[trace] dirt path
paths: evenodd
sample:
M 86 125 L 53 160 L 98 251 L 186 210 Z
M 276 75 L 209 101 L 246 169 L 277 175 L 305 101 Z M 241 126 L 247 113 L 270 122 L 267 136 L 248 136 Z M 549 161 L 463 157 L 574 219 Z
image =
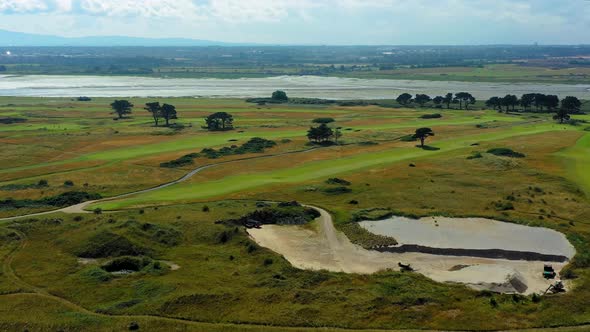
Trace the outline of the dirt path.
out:
M 260 229 L 248 229 L 249 234 L 260 245 L 268 248 L 282 255 L 292 264 L 298 268 L 316 270 L 324 269 L 339 272 L 369 274 L 386 269 L 399 270 L 398 262 L 411 265 L 418 272 L 436 281 L 466 284 L 475 289 L 488 289 L 500 292 L 513 292 L 525 294 L 543 293 L 553 281 L 542 278 L 543 261 L 523 261 L 469 257 L 446 256 L 417 253 L 393 253 L 368 250 L 352 243 L 343 233 L 336 230 L 333 224 L 331 215 L 323 209 L 312 207 L 319 211 L 321 215 L 316 221 L 316 231 L 300 226 L 265 225 Z M 560 263 L 551 263 L 558 271 L 566 264 Z

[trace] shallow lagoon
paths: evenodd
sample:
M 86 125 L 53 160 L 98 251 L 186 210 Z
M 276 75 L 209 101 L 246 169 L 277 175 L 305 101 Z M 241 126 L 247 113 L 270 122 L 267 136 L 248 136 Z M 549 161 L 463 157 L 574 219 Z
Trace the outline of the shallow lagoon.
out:
M 560 97 L 573 96 L 587 99 L 590 93 L 590 85 L 515 83 L 456 82 L 413 80 L 364 79 L 310 76 L 286 76 L 261 78 L 224 79 L 202 78 L 186 78 L 182 79 L 118 76 L 14 75 L 0 75 L 0 96 L 63 97 L 89 96 L 94 97 L 150 97 L 154 96 L 169 97 L 191 96 L 196 97 L 214 97 L 237 98 L 270 96 L 273 91 L 280 89 L 287 91 L 288 96 L 333 99 L 377 99 L 392 98 L 402 93 L 425 93 L 431 95 L 441 95 L 448 92 L 468 91 L 479 99 L 486 99 L 492 96 L 503 95 L 510 93 L 518 95 L 534 92 L 559 95 Z

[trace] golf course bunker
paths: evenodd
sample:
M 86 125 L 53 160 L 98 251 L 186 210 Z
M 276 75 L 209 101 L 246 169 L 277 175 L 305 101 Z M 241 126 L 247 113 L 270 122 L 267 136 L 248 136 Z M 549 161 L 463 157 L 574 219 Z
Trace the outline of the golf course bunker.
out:
M 574 256 L 575 250 L 566 238 L 564 234 L 547 228 L 533 227 L 481 218 L 462 218 L 428 217 L 415 220 L 403 217 L 393 217 L 385 220 L 367 221 L 361 221 L 360 225 L 371 233 L 394 237 L 400 245 L 390 247 L 380 248 L 380 250 L 394 252 L 418 252 L 443 255 L 468 256 L 517 260 L 565 262 Z
M 479 290 L 491 290 L 497 292 L 527 294 L 542 293 L 555 281 L 544 279 L 542 273 L 544 264 L 551 264 L 558 273 L 568 262 L 556 261 L 496 258 L 477 256 L 449 255 L 407 251 L 403 252 L 390 252 L 386 250 L 368 250 L 352 243 L 345 235 L 334 228 L 330 214 L 322 209 L 316 208 L 322 215 L 310 226 L 291 226 L 265 225 L 260 229 L 249 229 L 248 233 L 260 245 L 266 247 L 284 256 L 293 266 L 303 269 L 365 274 L 373 273 L 387 269 L 400 270 L 399 263 L 408 264 L 417 272 L 439 282 L 460 283 Z M 538 251 L 542 254 L 571 257 L 575 253 L 570 244 L 557 241 L 548 247 L 531 240 L 529 244 L 509 243 L 521 241 L 512 234 L 511 240 L 502 240 L 499 244 L 510 244 L 509 251 L 517 252 L 522 249 Z M 467 242 L 462 242 L 468 247 L 459 249 L 490 249 L 484 246 L 470 248 Z M 403 236 L 391 233 L 404 245 L 404 241 Z M 446 226 L 432 226 L 443 230 Z M 435 245 L 434 241 L 421 243 Z M 392 221 L 378 221 L 386 224 Z M 494 234 L 501 237 L 502 232 Z M 516 233 L 518 234 L 537 234 L 533 233 Z M 375 232 L 374 228 L 367 228 Z M 364 226 L 368 227 L 365 221 Z

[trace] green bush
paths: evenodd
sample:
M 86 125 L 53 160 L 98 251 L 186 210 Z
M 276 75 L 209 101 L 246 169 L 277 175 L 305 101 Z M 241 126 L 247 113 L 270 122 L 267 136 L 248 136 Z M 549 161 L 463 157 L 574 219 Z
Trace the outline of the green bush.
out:
M 474 153 L 466 158 L 469 160 L 482 158 L 484 156 L 479 152 L 474 152 Z
M 133 257 L 126 256 L 120 257 L 114 259 L 101 267 L 104 270 L 108 272 L 114 272 L 126 270 L 133 271 L 140 271 L 152 263 L 151 259 L 147 257 Z
M 96 282 L 106 282 L 112 279 L 113 277 L 111 274 L 100 268 L 95 266 L 84 269 L 84 270 L 81 271 L 81 276 L 85 279 Z
M 430 119 L 441 118 L 442 116 L 442 115 L 438 113 L 433 113 L 435 114 L 425 114 L 421 116 L 420 117 L 420 118 L 425 119 Z
M 78 249 L 76 253 L 78 257 L 93 258 L 101 258 L 123 256 L 142 256 L 148 254 L 148 250 L 135 244 L 125 237 L 123 236 L 106 231 L 103 231 L 96 234 L 87 240 L 82 247 Z
M 326 124 L 331 123 L 336 121 L 332 118 L 328 117 L 324 117 L 322 118 L 317 118 L 312 121 L 312 122 L 322 124 L 322 123 Z
M 497 156 L 499 156 L 517 158 L 521 158 L 525 157 L 525 155 L 521 153 L 513 151 L 512 149 L 506 148 L 492 148 L 494 149 L 490 149 L 486 152 Z
M 332 187 L 323 189 L 322 191 L 327 194 L 332 195 L 336 195 L 350 193 L 353 191 L 351 189 L 343 186 L 338 186 L 340 187 Z
M 343 179 L 337 178 L 329 178 L 326 182 L 327 184 L 338 185 L 348 186 L 351 185 L 351 182 L 348 181 Z
M 72 191 L 63 193 L 56 196 L 48 197 L 36 200 L 25 199 L 23 200 L 16 200 L 12 199 L 0 200 L 0 210 L 24 208 L 27 207 L 42 207 L 46 206 L 63 207 L 69 206 L 81 203 L 86 201 L 100 199 L 102 195 L 83 192 Z
M 169 168 L 174 168 L 183 167 L 188 165 L 192 165 L 194 163 L 193 158 L 194 158 L 192 154 L 188 154 L 190 155 L 186 155 L 174 160 L 166 162 L 160 164 L 160 167 Z

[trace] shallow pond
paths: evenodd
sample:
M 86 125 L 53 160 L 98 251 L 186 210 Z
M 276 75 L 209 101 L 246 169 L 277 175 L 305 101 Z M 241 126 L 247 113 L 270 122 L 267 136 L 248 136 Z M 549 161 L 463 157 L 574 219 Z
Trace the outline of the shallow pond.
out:
M 570 259 L 576 253 L 574 248 L 562 233 L 546 228 L 528 226 L 482 218 L 461 218 L 427 217 L 416 220 L 403 217 L 393 217 L 388 219 L 375 221 L 363 221 L 359 224 L 372 233 L 394 237 L 402 245 L 414 245 L 432 248 L 449 248 L 483 250 L 497 249 L 505 251 L 539 253 L 539 254 L 564 256 Z

